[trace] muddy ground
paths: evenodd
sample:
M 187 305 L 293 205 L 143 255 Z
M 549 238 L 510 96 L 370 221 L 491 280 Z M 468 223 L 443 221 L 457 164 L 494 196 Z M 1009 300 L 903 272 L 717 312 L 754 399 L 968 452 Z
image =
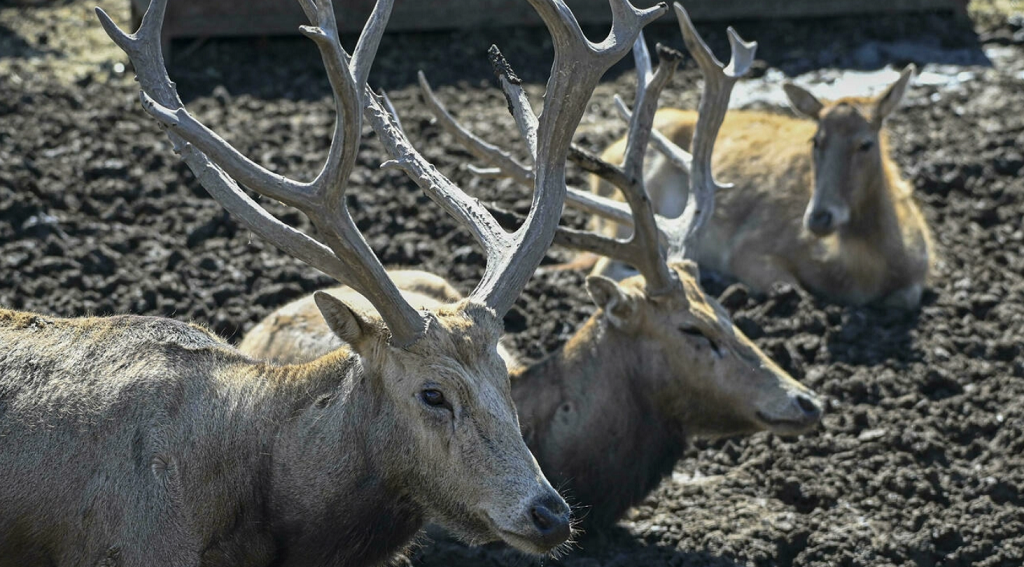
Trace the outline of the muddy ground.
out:
M 605 565 L 1018 567 L 1024 563 L 1024 253 L 1024 156 L 1024 35 L 1021 18 L 991 17 L 969 23 L 942 15 L 793 22 L 735 22 L 742 35 L 761 42 L 758 74 L 777 68 L 790 76 L 821 68 L 939 63 L 976 64 L 998 54 L 995 68 L 973 67 L 976 77 L 951 90 L 918 85 L 891 122 L 895 157 L 913 183 L 935 233 L 939 258 L 921 310 L 912 314 L 825 305 L 788 288 L 761 299 L 734 295 L 728 305 L 742 327 L 792 373 L 829 399 L 828 414 L 818 432 L 789 440 L 768 435 L 695 444 L 674 474 L 613 532 L 586 539 L 560 563 L 579 567 Z M 0 3 L 0 305 L 61 315 L 139 313 L 200 321 L 234 341 L 270 310 L 332 282 L 243 230 L 211 200 L 172 153 L 161 130 L 141 111 L 127 61 L 99 36 L 86 1 Z M 171 72 L 193 112 L 250 156 L 284 174 L 307 178 L 316 171 L 328 146 L 332 116 L 328 87 L 313 45 L 302 39 L 177 42 Z M 518 147 L 484 55 L 490 42 L 500 45 L 538 100 L 549 64 L 550 44 L 540 29 L 388 37 L 371 80 L 388 89 L 412 138 L 429 158 L 464 187 L 504 206 L 524 210 L 529 202 L 515 187 L 474 179 L 462 168 L 468 157 L 430 122 L 414 87 L 414 72 L 422 67 L 460 118 L 491 140 Z M 481 273 L 483 256 L 470 239 L 399 174 L 375 169 L 384 156 L 370 134 L 361 151 L 349 201 L 359 225 L 385 264 L 432 269 L 468 291 Z M 557 348 L 592 310 L 578 273 L 536 276 L 507 320 L 508 330 L 523 356 L 537 358 Z M 525 565 L 531 561 L 496 546 L 473 549 L 425 540 L 410 556 L 416 565 Z M 632 76 L 623 63 L 599 91 L 578 141 L 596 150 L 624 130 L 611 113 L 611 93 L 630 93 Z M 665 98 L 666 105 L 694 106 L 697 72 L 689 60 Z M 700 26 L 717 53 L 726 53 L 723 24 Z M 648 38 L 681 47 L 676 27 L 652 28 Z M 268 203 L 285 221 L 308 230 L 305 217 Z M 126 2 L 101 1 L 124 23 Z M 554 249 L 546 262 L 564 261 L 568 253 Z M 713 294 L 725 289 L 720 281 L 707 281 Z

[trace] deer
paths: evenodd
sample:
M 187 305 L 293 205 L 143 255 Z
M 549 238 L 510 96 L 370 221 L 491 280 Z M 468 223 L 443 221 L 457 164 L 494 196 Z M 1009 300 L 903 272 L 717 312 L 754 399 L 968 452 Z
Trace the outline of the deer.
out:
M 492 214 L 436 170 L 408 141 L 387 102 L 367 87 L 367 78 L 391 10 L 392 0 L 378 0 L 351 55 L 341 46 L 332 0 L 302 0 L 300 4 L 311 24 L 300 30 L 316 43 L 327 71 L 336 106 L 336 126 L 323 168 L 310 183 L 279 176 L 249 160 L 185 109 L 167 72 L 159 43 L 167 0 L 152 0 L 136 34 L 124 33 L 101 8 L 96 13 L 107 34 L 130 57 L 140 83 L 142 108 L 165 129 L 173 147 L 208 192 L 249 230 L 354 290 L 375 312 L 371 316 L 326 293 L 313 296 L 322 321 L 352 349 L 292 365 L 252 359 L 202 327 L 167 319 L 129 315 L 67 319 L 0 309 L 0 566 L 163 565 L 174 567 L 365 566 L 385 563 L 404 549 L 428 520 L 444 526 L 469 543 L 502 541 L 528 554 L 548 554 L 571 536 L 570 509 L 541 471 L 522 438 L 505 365 L 497 351 L 503 317 L 547 251 L 557 229 L 565 192 L 565 162 L 572 135 L 602 74 L 626 54 L 644 26 L 668 10 L 664 4 L 640 10 L 625 0 L 612 0 L 614 20 L 607 41 L 589 42 L 562 0 L 530 0 L 551 33 L 555 55 L 547 91 L 549 106 L 537 123 L 534 198 L 527 222 L 511 233 L 500 226 Z M 473 234 L 489 259 L 480 282 L 468 298 L 433 309 L 418 309 L 405 300 L 355 225 L 346 205 L 348 179 L 353 169 L 364 116 L 371 123 L 391 159 L 385 165 L 401 170 Z M 241 186 L 306 213 L 324 242 L 286 225 L 257 204 Z
M 904 69 L 897 80 L 877 97 L 848 97 L 823 102 L 804 88 L 789 82 L 783 88 L 797 117 L 759 111 L 734 111 L 724 121 L 719 143 L 723 150 L 715 160 L 715 171 L 728 175 L 739 187 L 722 193 L 707 231 L 715 236 L 703 240 L 695 257 L 702 266 L 742 282 L 758 294 L 768 292 L 775 283 L 787 283 L 834 302 L 856 306 L 878 301 L 901 310 L 917 308 L 932 265 L 933 247 L 929 229 L 907 181 L 892 158 L 884 122 L 902 101 L 915 68 L 912 64 Z M 687 174 L 659 153 L 652 154 L 648 183 L 657 212 L 670 216 L 679 214 L 686 202 Z M 669 108 L 656 112 L 654 136 L 687 147 L 698 119 L 696 112 Z M 620 278 L 628 273 L 621 264 L 591 255 L 574 263 L 579 266 L 593 265 L 593 272 Z M 612 184 L 592 174 L 591 189 L 596 194 L 621 198 Z M 620 160 L 628 144 L 623 137 L 604 150 L 603 160 Z M 593 226 L 611 236 L 629 231 L 608 220 L 595 217 Z
M 767 430 L 780 435 L 797 435 L 812 429 L 822 419 L 823 400 L 788 375 L 736 327 L 723 307 L 699 287 L 699 266 L 688 258 L 713 208 L 716 185 L 710 171 L 711 153 L 735 81 L 749 70 L 757 43 L 746 43 L 729 27 L 733 58 L 727 68 L 717 60 L 695 30 L 683 6 L 673 5 L 685 43 L 705 77 L 692 157 L 676 145 L 665 150 L 692 171 L 691 199 L 683 216 L 672 220 L 654 214 L 644 186 L 643 157 L 659 94 L 671 78 L 682 54 L 659 46 L 659 65 L 654 73 L 642 33 L 632 49 L 638 70 L 637 95 L 629 131 L 630 149 L 623 167 L 609 164 L 573 145 L 569 159 L 618 183 L 629 205 L 567 187 L 567 204 L 633 225 L 636 231 L 626 240 L 560 226 L 554 242 L 575 249 L 609 256 L 636 266 L 642 273 L 620 282 L 596 274 L 585 282 L 597 310 L 560 349 L 539 362 L 523 364 L 506 352 L 522 433 L 545 475 L 569 494 L 580 512 L 580 524 L 587 533 L 603 532 L 658 486 L 682 457 L 690 438 L 715 438 Z M 277 309 L 246 334 L 238 348 L 254 357 L 297 362 L 352 348 L 331 334 L 317 317 L 313 297 L 304 297 Z M 468 152 L 490 165 L 476 170 L 484 175 L 517 179 L 531 186 L 534 173 L 504 150 L 479 138 L 456 121 L 420 74 L 423 97 L 437 120 Z M 409 301 L 424 305 L 446 305 L 462 298 L 456 288 L 440 276 L 416 270 L 391 272 Z M 518 123 L 533 114 L 517 78 L 503 59 L 495 58 L 499 81 Z M 350 288 L 338 287 L 321 292 L 347 299 L 353 295 Z

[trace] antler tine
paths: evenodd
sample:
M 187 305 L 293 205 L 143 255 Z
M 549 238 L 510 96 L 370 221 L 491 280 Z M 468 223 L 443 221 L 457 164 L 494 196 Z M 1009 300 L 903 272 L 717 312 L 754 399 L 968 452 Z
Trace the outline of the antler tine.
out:
M 529 186 L 533 186 L 533 173 L 532 169 L 516 161 L 509 153 L 494 145 L 487 142 L 466 128 L 452 117 L 443 103 L 437 98 L 423 72 L 419 71 L 418 75 L 422 96 L 439 124 L 461 145 L 477 158 L 490 163 L 501 171 L 504 176 L 510 176 L 518 183 Z
M 503 314 L 509 309 L 546 252 L 554 238 L 566 194 L 565 171 L 567 155 L 576 129 L 585 111 L 590 97 L 604 73 L 625 54 L 644 26 L 663 14 L 667 8 L 664 2 L 650 9 L 637 9 L 626 0 L 610 0 L 613 16 L 612 30 L 603 42 L 596 44 L 587 40 L 572 13 L 562 0 L 529 0 L 548 28 L 553 40 L 554 59 L 545 94 L 545 104 L 537 129 L 537 149 L 535 155 L 533 205 L 525 223 L 513 234 L 516 246 L 489 260 L 483 279 L 471 295 Z
M 393 7 L 394 0 L 378 0 L 360 36 L 352 56 L 351 65 L 352 71 L 356 84 L 361 85 L 367 84 L 369 74 Z M 331 13 L 333 18 L 333 9 Z
M 336 129 L 326 164 L 312 183 L 301 183 L 270 172 L 244 157 L 225 141 L 188 114 L 168 76 L 160 46 L 160 33 L 167 0 L 153 0 L 137 33 L 130 36 L 118 28 L 104 11 L 97 9 L 98 17 L 108 34 L 132 59 L 141 88 L 144 108 L 164 125 L 176 150 L 215 199 L 253 231 L 282 249 L 361 293 L 375 306 L 392 333 L 391 343 L 397 346 L 408 346 L 421 337 L 425 326 L 424 317 L 405 301 L 356 227 L 345 206 L 344 195 L 346 181 L 354 165 L 360 131 L 363 83 L 357 82 L 350 67 L 348 56 L 340 45 L 331 0 L 298 0 L 315 27 L 305 26 L 301 31 L 318 43 L 339 108 Z M 263 195 L 280 201 L 304 212 L 325 236 L 328 247 L 289 227 L 270 215 L 243 192 L 236 181 Z M 391 0 L 380 0 L 359 42 L 360 62 L 355 75 L 365 77 L 390 10 Z
M 385 106 L 383 99 L 368 91 L 367 105 L 363 111 L 391 159 L 381 167 L 400 169 L 424 191 L 424 193 L 470 231 L 489 256 L 513 244 L 508 235 L 493 218 L 488 211 L 442 174 L 414 148 L 402 129 L 397 115 Z
M 650 141 L 653 147 L 671 161 L 671 163 L 689 175 L 693 158 L 691 154 L 673 142 L 663 134 L 656 129 L 652 129 Z M 632 117 L 632 112 L 619 95 L 615 95 L 614 100 L 616 108 L 620 115 L 627 123 L 631 121 Z
M 698 109 L 698 117 L 692 144 L 692 163 L 690 173 L 690 187 L 687 204 L 681 216 L 662 227 L 668 238 L 669 259 L 677 259 L 695 255 L 701 229 L 713 213 L 715 191 L 721 187 L 714 179 L 711 167 L 711 159 L 716 138 L 725 116 L 733 87 L 738 79 L 750 71 L 756 52 L 757 42 L 744 42 L 732 27 L 727 28 L 732 52 L 729 66 L 722 66 L 695 29 L 686 11 L 678 2 L 674 6 L 685 44 L 701 69 L 704 79 L 704 85 Z
M 537 134 L 539 122 L 522 87 L 522 83 L 496 45 L 492 45 L 488 51 L 490 61 L 507 101 L 510 114 L 512 115 L 519 129 L 532 161 L 536 161 L 537 151 Z
M 625 241 L 589 232 L 559 226 L 554 242 L 561 245 L 618 259 L 636 267 L 644 274 L 649 292 L 655 294 L 674 289 L 678 284 L 678 279 L 667 265 L 660 245 L 662 234 L 660 225 L 665 220 L 655 214 L 644 185 L 643 172 L 644 155 L 653 127 L 654 116 L 660 94 L 673 75 L 681 58 L 680 52 L 658 45 L 659 65 L 652 74 L 650 59 L 642 34 L 638 34 L 633 49 L 638 71 L 636 111 L 631 117 L 624 163 L 621 168 L 613 166 L 586 152 L 580 151 L 575 152 L 578 163 L 583 163 L 586 169 L 612 181 L 623 193 L 629 207 L 625 210 L 612 200 L 580 192 L 570 192 L 567 202 L 576 208 L 586 210 L 624 224 L 633 224 L 633 235 Z
M 419 78 L 422 96 L 439 124 L 475 157 L 489 163 L 492 167 L 469 166 L 470 171 L 478 177 L 495 178 L 511 178 L 519 184 L 532 188 L 534 184 L 533 169 L 522 164 L 501 148 L 484 140 L 456 120 L 433 91 L 424 74 L 420 71 Z M 633 221 L 628 205 L 571 187 L 567 187 L 566 203 L 580 210 L 607 218 L 620 224 L 632 226 Z M 589 172 L 601 172 L 610 177 L 617 179 L 623 177 L 617 169 L 594 155 L 579 148 L 575 144 L 570 147 L 569 159 L 581 165 Z M 521 89 L 511 94 L 504 88 L 511 113 L 516 114 L 515 105 L 512 100 L 525 100 L 525 96 L 520 99 Z M 506 61 L 502 67 L 509 75 L 516 76 Z M 503 79 L 504 72 L 499 72 L 499 80 Z M 523 108 L 530 108 L 527 101 Z
M 634 225 L 632 258 L 624 259 L 637 268 L 645 277 L 648 290 L 655 294 L 671 289 L 677 285 L 677 278 L 664 261 L 660 244 L 660 235 L 652 205 L 645 187 L 643 172 L 645 155 L 653 126 L 653 122 L 658 100 L 661 92 L 671 79 L 682 57 L 679 52 L 659 45 L 659 64 L 657 70 L 652 74 L 649 54 L 640 37 L 634 50 L 638 71 L 636 109 L 631 118 L 622 170 L 629 181 L 627 185 L 619 187 L 632 211 Z

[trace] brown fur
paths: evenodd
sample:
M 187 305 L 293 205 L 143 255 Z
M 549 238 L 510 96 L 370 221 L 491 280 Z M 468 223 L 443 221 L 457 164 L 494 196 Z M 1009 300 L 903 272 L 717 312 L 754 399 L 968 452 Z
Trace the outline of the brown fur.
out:
M 433 310 L 425 337 L 407 349 L 392 348 L 380 319 L 357 317 L 331 323 L 339 329 L 348 324 L 350 349 L 336 351 L 301 365 L 280 365 L 252 360 L 200 327 L 163 319 L 133 316 L 61 319 L 0 309 L 0 567 L 102 565 L 192 567 L 336 566 L 375 565 L 387 560 L 411 539 L 425 520 L 433 520 L 474 542 L 499 539 L 498 529 L 518 531 L 530 522 L 529 503 L 540 497 L 555 509 L 560 501 L 521 440 L 504 363 L 494 350 L 501 324 L 490 309 L 467 301 Z M 428 407 L 416 396 L 425 385 L 444 391 L 451 412 Z M 503 533 L 499 537 L 529 551 L 544 551 L 527 539 Z M 325 301 L 328 313 L 345 307 Z
M 878 98 L 847 98 L 822 104 L 817 121 L 761 112 L 733 111 L 726 116 L 715 147 L 714 169 L 718 178 L 737 186 L 717 192 L 715 212 L 702 237 L 697 259 L 701 265 L 733 276 L 760 293 L 768 290 L 776 281 L 797 284 L 817 294 L 842 303 L 857 304 L 883 299 L 898 306 L 916 307 L 933 258 L 930 233 L 909 187 L 891 158 L 879 110 L 892 111 L 902 93 L 890 91 Z M 658 155 L 652 157 L 646 186 L 659 213 L 672 217 L 680 214 L 686 201 L 687 176 Z M 690 145 L 697 116 L 694 111 L 666 109 L 657 112 L 655 128 L 684 149 Z M 827 201 L 848 218 L 833 233 L 821 236 L 809 231 L 805 217 L 815 205 L 816 193 L 818 201 Z M 623 138 L 609 147 L 602 156 L 613 163 L 621 159 L 626 144 Z M 592 190 L 603 195 L 619 195 L 610 185 L 593 177 Z M 605 234 L 628 235 L 628 231 L 606 222 L 594 221 Z M 815 158 L 811 141 L 816 137 L 825 142 L 820 156 Z M 857 156 L 856 144 L 870 140 L 874 147 Z M 609 262 L 605 258 L 595 270 L 609 273 Z M 889 105 L 881 109 L 887 95 Z
M 715 437 L 768 430 L 791 435 L 813 427 L 821 414 L 815 395 L 792 379 L 734 327 L 724 310 L 698 287 L 695 266 L 688 261 L 672 265 L 684 285 L 677 291 L 656 296 L 647 295 L 643 278 L 638 276 L 618 284 L 600 276 L 587 280 L 592 296 L 600 308 L 561 349 L 543 362 L 512 367 L 512 389 L 524 437 L 546 474 L 580 506 L 579 512 L 590 529 L 608 526 L 656 487 L 681 456 L 689 436 Z M 297 319 L 277 316 L 313 310 L 309 298 L 290 303 L 265 319 L 241 345 L 242 350 L 257 358 L 271 352 L 280 360 L 297 362 L 310 359 L 309 345 L 331 348 L 315 338 L 325 334 L 326 328 L 288 326 Z M 411 304 L 438 302 L 440 296 L 406 293 Z M 345 287 L 328 291 L 347 301 L 354 293 Z M 799 396 L 818 410 L 808 415 L 796 401 Z M 421 271 L 407 274 L 407 284 L 417 273 L 428 279 L 437 277 Z M 260 338 L 273 335 L 273 342 Z

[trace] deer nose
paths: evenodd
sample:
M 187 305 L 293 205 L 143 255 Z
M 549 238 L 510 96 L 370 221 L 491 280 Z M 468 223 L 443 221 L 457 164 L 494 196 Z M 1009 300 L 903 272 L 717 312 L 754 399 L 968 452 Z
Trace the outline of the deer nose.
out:
M 549 549 L 561 544 L 569 538 L 571 533 L 569 508 L 561 498 L 556 496 L 545 496 L 537 499 L 530 508 L 530 514 L 533 525 L 536 530 L 540 544 L 544 547 Z
M 808 229 L 809 229 L 816 234 L 823 235 L 830 233 L 832 231 L 833 217 L 831 211 L 825 210 L 817 210 L 812 212 L 808 220 Z
M 804 418 L 809 422 L 819 420 L 823 412 L 821 404 L 819 401 L 804 394 L 799 394 L 795 396 L 795 403 L 803 413 Z

